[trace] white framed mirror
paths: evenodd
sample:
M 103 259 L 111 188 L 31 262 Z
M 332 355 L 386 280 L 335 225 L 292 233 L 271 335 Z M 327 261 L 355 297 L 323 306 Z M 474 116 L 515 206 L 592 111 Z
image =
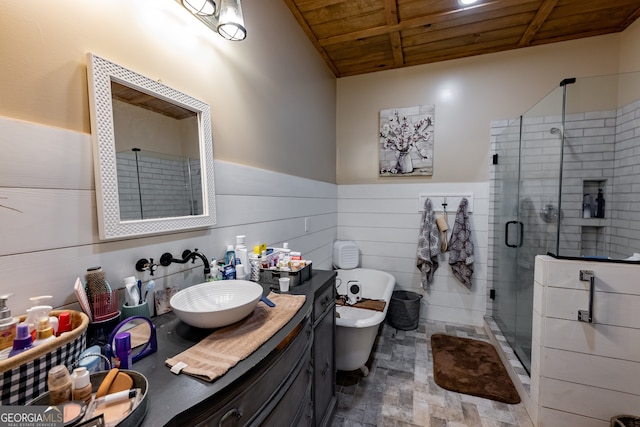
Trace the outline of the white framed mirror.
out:
M 87 65 L 92 135 L 94 143 L 94 166 L 100 240 L 105 240 L 211 226 L 216 223 L 215 196 L 210 108 L 208 104 L 89 52 L 87 56 Z

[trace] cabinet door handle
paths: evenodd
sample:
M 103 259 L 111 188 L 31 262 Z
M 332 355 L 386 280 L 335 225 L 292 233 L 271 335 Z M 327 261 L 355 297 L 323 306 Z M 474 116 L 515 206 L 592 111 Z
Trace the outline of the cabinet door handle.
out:
M 239 409 L 235 408 L 234 408 L 229 411 L 220 419 L 219 423 L 219 427 L 223 427 L 223 424 L 229 419 L 233 417 L 237 420 L 239 420 L 243 415 L 243 414 Z
M 321 373 L 322 376 L 326 376 L 328 372 L 330 365 L 328 361 L 327 361 L 324 368 Z

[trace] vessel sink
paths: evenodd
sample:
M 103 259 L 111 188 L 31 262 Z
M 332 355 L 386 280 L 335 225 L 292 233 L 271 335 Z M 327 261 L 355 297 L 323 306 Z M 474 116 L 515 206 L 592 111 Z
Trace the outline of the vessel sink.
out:
M 189 325 L 200 328 L 217 328 L 232 324 L 244 318 L 253 312 L 263 293 L 262 286 L 254 282 L 243 280 L 223 280 L 203 283 L 191 286 L 176 293 L 170 300 L 170 305 L 178 318 Z

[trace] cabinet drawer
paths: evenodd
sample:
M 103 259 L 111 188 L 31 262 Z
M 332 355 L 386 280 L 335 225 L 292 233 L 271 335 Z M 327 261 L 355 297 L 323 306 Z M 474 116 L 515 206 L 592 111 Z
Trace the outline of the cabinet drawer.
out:
M 303 362 L 300 370 L 288 389 L 272 411 L 264 421 L 259 425 L 268 426 L 298 426 L 296 420 L 303 405 L 310 406 L 311 396 L 311 355 L 309 351 Z M 306 422 L 310 424 L 310 420 L 301 420 L 302 423 Z
M 315 297 L 314 304 L 313 314 L 314 318 L 314 322 L 318 320 L 322 315 L 326 311 L 333 308 L 336 298 L 334 281 L 332 280 L 328 286 L 321 292 Z
M 257 371 L 251 374 L 244 380 L 240 380 L 230 392 L 229 398 L 219 405 L 215 405 L 206 416 L 200 419 L 197 425 L 202 426 L 241 426 L 251 423 L 260 412 L 276 394 L 291 372 L 292 367 L 296 366 L 301 359 L 305 357 L 305 353 L 309 353 L 310 344 L 309 339 L 312 333 L 310 319 L 306 318 L 299 327 L 295 336 L 285 339 L 270 356 L 257 367 Z

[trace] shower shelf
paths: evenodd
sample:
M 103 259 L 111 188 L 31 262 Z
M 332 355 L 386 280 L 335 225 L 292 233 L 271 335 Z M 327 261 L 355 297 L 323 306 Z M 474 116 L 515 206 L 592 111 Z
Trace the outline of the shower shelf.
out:
M 576 221 L 578 221 L 576 225 L 591 227 L 605 227 L 609 225 L 609 221 L 605 218 L 606 219 L 594 218 L 580 218 Z

